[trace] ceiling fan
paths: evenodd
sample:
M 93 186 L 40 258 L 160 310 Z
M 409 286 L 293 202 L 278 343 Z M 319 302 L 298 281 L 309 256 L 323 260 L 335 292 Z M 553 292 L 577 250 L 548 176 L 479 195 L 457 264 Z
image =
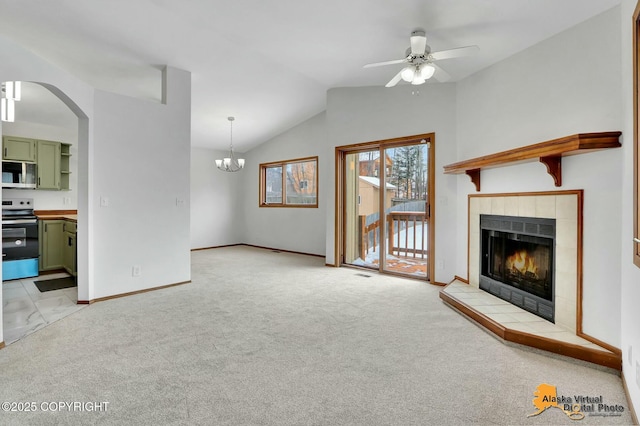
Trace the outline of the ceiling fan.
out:
M 402 80 L 409 82 L 414 85 L 422 84 L 432 77 L 441 82 L 446 81 L 450 79 L 450 75 L 440 67 L 433 62 L 448 59 L 470 55 L 480 50 L 479 47 L 475 45 L 457 48 L 435 52 L 431 52 L 431 48 L 426 43 L 427 39 L 424 30 L 418 29 L 411 32 L 410 43 L 410 47 L 406 50 L 406 58 L 369 64 L 363 66 L 367 68 L 405 63 L 408 64 L 394 76 L 386 85 L 386 87 L 393 87 Z M 437 75 L 434 76 L 437 70 Z

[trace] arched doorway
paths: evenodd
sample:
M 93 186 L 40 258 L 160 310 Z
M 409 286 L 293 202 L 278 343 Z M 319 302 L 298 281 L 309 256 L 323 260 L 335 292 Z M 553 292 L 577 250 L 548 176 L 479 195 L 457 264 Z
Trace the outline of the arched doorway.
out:
M 34 210 L 45 212 L 50 211 L 75 216 L 78 231 L 74 238 L 77 255 L 76 267 L 77 273 L 77 287 L 68 291 L 48 294 L 26 293 L 33 305 L 29 305 L 29 300 L 19 296 L 19 289 L 15 282 L 4 292 L 3 303 L 15 296 L 15 303 L 6 303 L 9 308 L 4 309 L 3 340 L 7 344 L 19 339 L 25 335 L 77 310 L 78 305 L 90 299 L 89 257 L 88 212 L 88 162 L 89 122 L 87 114 L 66 94 L 55 86 L 44 82 L 22 82 L 22 99 L 16 103 L 15 122 L 4 122 L 0 128 L 3 136 L 9 135 L 40 140 L 61 141 L 68 147 L 66 160 L 67 168 L 62 176 L 66 181 L 66 187 L 56 190 L 23 190 L 3 188 L 3 199 L 11 197 L 22 197 L 34 199 Z M 35 307 L 40 316 L 25 316 L 28 320 L 21 324 L 14 320 L 21 317 L 11 310 L 29 309 Z M 74 308 L 63 306 L 65 294 Z M 34 287 L 22 287 L 33 291 Z

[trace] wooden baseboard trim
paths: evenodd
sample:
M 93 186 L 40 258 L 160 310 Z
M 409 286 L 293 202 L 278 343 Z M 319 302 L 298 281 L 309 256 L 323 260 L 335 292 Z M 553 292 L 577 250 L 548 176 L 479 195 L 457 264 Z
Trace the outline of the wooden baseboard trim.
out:
M 454 279 L 453 281 L 457 280 L 458 281 L 465 283 L 465 284 L 469 284 L 469 282 L 468 280 L 463 278 L 456 275 L 454 275 Z
M 634 426 L 639 424 L 635 409 L 629 393 L 625 378 L 624 373 L 622 373 L 621 376 L 623 387 L 624 392 L 627 400 L 628 408 L 629 411 L 631 415 Z
M 620 357 L 622 357 L 622 350 L 614 346 L 600 340 L 596 338 L 586 334 L 582 332 L 577 332 L 576 334 L 580 337 L 591 342 L 608 350 L 614 353 Z
M 104 297 L 93 299 L 88 302 L 90 304 L 109 300 L 124 297 L 140 294 L 152 291 L 160 290 L 190 283 L 190 279 L 189 281 L 185 281 L 166 285 L 139 290 L 131 292 L 123 293 Z M 87 304 L 83 300 L 83 304 Z M 80 301 L 77 302 L 80 303 Z
M 323 258 L 327 257 L 325 255 L 315 254 L 289 250 L 269 247 L 260 246 L 256 245 L 243 243 L 244 244 L 238 244 L 244 246 L 267 250 L 274 251 L 289 253 L 310 256 Z
M 449 284 L 446 283 L 443 283 L 435 281 L 429 281 L 429 283 L 435 286 L 443 287 Z
M 216 246 L 206 247 L 191 249 L 192 252 L 206 250 L 224 248 L 238 246 L 245 246 L 250 247 L 267 250 L 283 252 L 310 256 L 317 257 L 325 258 L 325 255 L 309 253 L 289 250 L 270 247 L 260 246 L 251 244 L 243 243 L 235 243 L 237 244 L 232 244 Z
M 449 294 L 441 290 L 440 297 L 443 301 L 453 308 L 496 335 L 503 340 L 531 347 L 566 356 L 606 367 L 620 371 L 622 367 L 622 363 L 621 356 L 614 353 L 607 353 L 592 349 L 586 348 L 582 346 L 550 339 L 515 330 L 509 329 L 480 313 Z
M 195 248 L 191 249 L 192 253 L 194 251 L 201 251 L 206 250 L 223 248 L 243 245 L 245 244 L 239 243 L 235 243 L 237 244 L 232 244 L 216 246 L 204 247 L 199 248 Z
M 88 305 L 93 303 L 96 301 L 88 300 L 78 300 L 76 303 L 79 305 Z
M 4 341 L 0 341 L 0 349 L 2 349 L 6 346 L 5 345 Z
M 337 267 L 337 266 L 333 264 L 325 263 L 325 266 L 330 267 Z

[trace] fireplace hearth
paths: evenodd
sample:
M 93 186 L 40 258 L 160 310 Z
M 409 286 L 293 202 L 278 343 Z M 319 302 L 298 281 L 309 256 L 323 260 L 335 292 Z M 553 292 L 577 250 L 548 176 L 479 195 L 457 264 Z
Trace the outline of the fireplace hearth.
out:
M 547 320 L 553 322 L 555 313 L 554 300 L 554 245 L 556 230 L 555 219 L 488 215 L 480 215 L 480 235 L 481 239 L 480 256 L 480 272 L 479 287 L 488 292 Z

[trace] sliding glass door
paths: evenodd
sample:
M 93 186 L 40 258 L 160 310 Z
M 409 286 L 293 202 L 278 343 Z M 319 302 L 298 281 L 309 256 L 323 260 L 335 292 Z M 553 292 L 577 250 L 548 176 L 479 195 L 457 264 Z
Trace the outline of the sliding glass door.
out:
M 404 139 L 377 142 L 373 144 L 338 150 L 341 168 L 340 191 L 342 198 L 342 263 L 423 279 L 430 279 L 430 219 L 433 182 L 431 134 L 410 140 Z
M 389 165 L 385 183 L 383 221 L 387 226 L 386 239 L 386 251 L 382 265 L 383 270 L 423 278 L 428 278 L 428 264 L 429 260 L 428 251 L 429 232 L 428 228 L 428 179 L 429 175 L 428 164 L 428 143 L 392 147 L 383 149 L 385 160 Z

